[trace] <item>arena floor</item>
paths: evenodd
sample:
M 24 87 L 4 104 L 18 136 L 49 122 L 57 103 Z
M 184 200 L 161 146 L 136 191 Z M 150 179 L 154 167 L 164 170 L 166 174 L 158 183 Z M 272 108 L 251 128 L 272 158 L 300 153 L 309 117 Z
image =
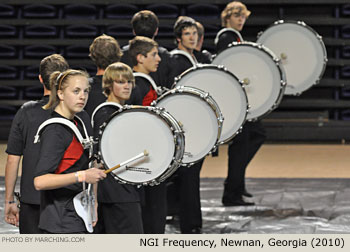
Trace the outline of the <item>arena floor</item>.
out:
M 230 233 L 291 233 L 295 234 L 316 233 L 328 234 L 341 233 L 350 233 L 350 146 L 335 144 L 324 145 L 318 144 L 264 144 L 247 169 L 247 188 L 254 196 L 251 201 L 255 202 L 255 206 L 241 207 L 225 207 L 220 203 L 223 189 L 223 183 L 227 170 L 227 145 L 220 146 L 218 157 L 207 156 L 202 169 L 201 178 L 201 198 L 203 218 L 203 233 L 211 234 Z M 0 172 L 0 233 L 18 233 L 18 229 L 5 223 L 3 219 L 4 193 L 4 170 L 6 159 L 4 152 L 6 145 L 2 144 L 0 148 L 1 153 L 0 158 L 1 167 Z M 177 216 L 169 216 L 166 233 L 179 233 Z

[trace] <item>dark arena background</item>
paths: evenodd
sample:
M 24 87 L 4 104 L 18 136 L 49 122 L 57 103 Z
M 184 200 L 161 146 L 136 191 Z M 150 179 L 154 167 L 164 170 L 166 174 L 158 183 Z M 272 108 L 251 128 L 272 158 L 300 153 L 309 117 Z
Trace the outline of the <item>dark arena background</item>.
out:
M 218 157 L 207 156 L 201 172 L 201 197 L 203 220 L 203 233 L 350 233 L 350 171 L 349 167 L 350 111 L 350 0 L 244 0 L 251 13 L 241 34 L 245 40 L 255 42 L 259 33 L 265 30 L 277 20 L 287 20 L 303 21 L 321 36 L 326 48 L 328 58 L 321 81 L 300 95 L 285 95 L 276 109 L 262 119 L 267 135 L 267 140 L 247 169 L 247 187 L 254 196 L 251 200 L 255 202 L 255 206 L 225 207 L 221 204 L 221 196 L 227 171 L 227 145 L 220 146 Z M 38 80 L 40 60 L 47 55 L 58 53 L 65 57 L 72 68 L 86 69 L 93 76 L 96 72 L 95 66 L 89 57 L 89 46 L 95 37 L 105 34 L 115 37 L 122 48 L 133 36 L 130 21 L 135 12 L 145 9 L 152 10 L 159 18 L 159 31 L 155 40 L 170 51 L 175 48 L 173 26 L 177 17 L 183 15 L 190 16 L 204 25 L 205 33 L 203 49 L 215 54 L 214 38 L 221 28 L 220 14 L 229 0 L 174 0 L 170 1 L 138 0 L 78 0 L 74 1 L 32 0 L 2 0 L 0 4 L 0 178 L 0 233 L 17 233 L 18 229 L 5 223 L 3 218 L 4 194 L 4 173 L 7 155 L 5 151 L 11 123 L 18 109 L 26 101 L 40 99 L 43 89 Z M 166 233 L 179 233 L 175 206 L 170 206 Z

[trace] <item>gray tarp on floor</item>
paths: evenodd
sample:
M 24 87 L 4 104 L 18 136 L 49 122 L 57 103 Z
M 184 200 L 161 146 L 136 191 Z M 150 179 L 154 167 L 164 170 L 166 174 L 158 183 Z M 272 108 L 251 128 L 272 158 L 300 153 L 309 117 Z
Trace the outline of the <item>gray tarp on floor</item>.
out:
M 226 207 L 222 206 L 221 201 L 223 186 L 223 178 L 206 178 L 201 180 L 201 196 L 203 219 L 203 233 L 213 234 L 230 233 L 241 233 L 264 234 L 276 233 L 280 234 L 284 233 L 295 234 L 341 234 L 350 233 L 350 179 L 247 179 L 247 188 L 255 196 L 251 200 L 255 202 L 256 206 L 240 207 Z M 0 176 L 0 233 L 18 233 L 18 229 L 9 225 L 4 222 L 4 178 Z M 179 233 L 178 224 L 176 217 L 168 221 L 166 229 L 166 233 Z

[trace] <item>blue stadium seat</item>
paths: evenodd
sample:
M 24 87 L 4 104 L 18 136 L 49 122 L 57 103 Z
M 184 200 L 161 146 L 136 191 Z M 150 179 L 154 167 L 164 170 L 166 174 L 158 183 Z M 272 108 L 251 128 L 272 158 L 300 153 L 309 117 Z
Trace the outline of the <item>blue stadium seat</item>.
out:
M 0 18 L 17 18 L 17 12 L 15 8 L 13 6 L 5 4 L 0 4 Z
M 213 39 L 215 38 L 217 34 L 220 29 L 221 28 L 217 25 L 213 25 L 202 23 L 202 24 L 204 27 L 204 37 L 207 38 L 213 38 Z
M 98 8 L 97 10 L 96 6 L 88 4 L 70 4 L 65 6 L 64 5 L 63 13 L 63 17 L 67 19 L 95 19 L 99 17 Z
M 16 50 L 16 47 L 7 45 L 0 44 L 0 58 L 16 58 L 18 55 L 18 50 Z
M 340 31 L 341 35 L 340 35 L 341 37 L 346 39 L 350 38 L 350 25 L 345 25 L 343 26 L 342 26 Z
M 4 65 L 0 65 L 0 79 L 17 79 L 19 74 L 17 73 L 19 73 L 17 68 L 12 66 Z
M 15 87 L 7 86 L 0 86 L 0 98 L 3 99 L 17 99 L 17 97 L 18 93 L 16 88 Z
M 341 54 L 342 58 L 348 58 L 346 59 L 350 58 L 350 46 L 343 46 L 341 51 L 343 52 Z
M 25 46 L 23 50 L 23 54 L 24 58 L 39 58 L 41 59 L 52 54 L 57 53 L 57 48 L 53 46 L 47 45 L 28 45 L 30 46 Z
M 6 105 L 0 105 L 0 120 L 12 120 L 14 117 L 17 111 L 17 110 L 14 106 Z
M 11 38 L 18 37 L 20 33 L 19 32 L 19 28 L 18 30 L 15 26 L 9 25 L 0 25 L 0 36 L 2 37 Z
M 132 32 L 132 28 L 131 25 L 110 25 L 112 26 L 107 26 L 105 30 L 105 33 L 110 36 L 115 37 L 118 41 L 118 38 L 122 38 L 120 37 L 127 38 L 131 38 L 134 36 Z
M 70 45 L 65 48 L 65 57 L 66 59 L 75 58 L 89 58 L 89 46 L 79 45 Z
M 162 25 L 160 24 L 159 26 L 158 33 L 156 37 L 159 38 L 173 38 L 174 36 L 174 32 L 173 25 Z
M 139 11 L 139 8 L 135 5 L 131 4 L 127 4 L 119 3 L 120 4 L 115 4 L 107 5 L 104 10 L 104 15 L 103 13 L 104 18 L 111 19 L 131 19 L 135 13 Z
M 340 98 L 345 98 L 349 99 L 350 95 L 350 88 L 341 88 L 340 92 L 339 96 L 340 94 Z
M 341 6 L 341 14 L 342 16 L 346 16 L 349 17 L 350 15 L 350 4 L 345 4 Z
M 344 66 L 346 67 L 342 67 L 341 70 L 340 76 L 343 78 L 345 78 L 349 79 L 350 77 L 350 66 Z
M 59 17 L 59 13 L 58 9 L 54 6 L 46 4 L 28 4 L 30 5 L 26 5 L 23 7 L 22 16 L 24 18 L 57 18 Z
M 27 66 L 24 70 L 24 79 L 38 79 L 39 71 L 39 65 L 34 65 L 32 66 Z
M 53 38 L 58 37 L 59 34 L 58 29 L 57 27 L 50 25 L 30 25 L 24 27 L 23 36 L 26 38 L 36 38 L 34 37 L 43 38 Z
M 95 76 L 96 75 L 96 71 L 97 71 L 96 67 L 93 63 L 90 65 L 82 65 L 76 66 L 74 65 L 70 67 L 73 69 L 85 71 L 91 76 Z
M 350 119 L 350 110 L 348 109 L 344 109 L 346 110 L 342 110 L 340 113 L 340 116 L 342 120 L 349 121 Z
M 99 35 L 99 31 L 98 27 L 91 25 L 82 24 L 80 25 L 70 25 L 65 28 L 65 32 L 64 33 L 66 38 L 70 38 L 87 37 L 93 38 Z
M 158 18 L 176 18 L 180 15 L 180 11 L 178 7 L 177 6 L 173 4 L 163 3 L 157 3 L 153 4 L 147 5 L 145 9 L 149 10 L 153 12 L 157 15 Z
M 24 90 L 24 99 L 37 100 L 39 100 L 43 95 L 43 88 L 42 84 L 38 84 L 38 85 L 27 87 Z
M 209 19 L 219 19 L 220 15 L 220 11 L 218 6 L 214 4 L 197 3 L 199 4 L 192 4 L 186 7 L 186 15 L 191 17 L 198 21 L 203 21 Z

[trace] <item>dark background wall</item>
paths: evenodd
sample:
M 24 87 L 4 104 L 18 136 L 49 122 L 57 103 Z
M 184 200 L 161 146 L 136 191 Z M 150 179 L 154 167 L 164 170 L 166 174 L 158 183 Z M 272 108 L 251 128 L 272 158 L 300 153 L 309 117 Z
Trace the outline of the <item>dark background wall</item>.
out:
M 40 60 L 51 53 L 61 53 L 73 68 L 86 68 L 92 76 L 96 70 L 88 55 L 88 48 L 94 37 L 104 33 L 115 37 L 123 47 L 132 36 L 130 20 L 134 13 L 143 9 L 149 9 L 155 12 L 160 20 L 160 29 L 156 40 L 163 46 L 171 50 L 175 47 L 173 43 L 173 25 L 178 15 L 188 15 L 201 22 L 206 28 L 204 49 L 213 52 L 216 33 L 220 30 L 220 13 L 229 1 L 215 0 L 158 1 L 150 0 L 137 1 L 79 0 L 73 1 L 31 0 L 2 0 L 0 4 L 0 140 L 6 140 L 12 119 L 17 110 L 25 101 L 39 98 L 43 91 L 37 79 Z M 278 108 L 263 120 L 268 134 L 268 141 L 277 142 L 293 142 L 297 141 L 308 142 L 343 142 L 350 139 L 350 80 L 350 1 L 340 0 L 245 0 L 244 2 L 252 13 L 242 33 L 244 39 L 255 42 L 258 33 L 264 30 L 276 20 L 302 20 L 322 36 L 327 49 L 328 59 L 326 70 L 320 83 L 299 96 L 285 96 Z

